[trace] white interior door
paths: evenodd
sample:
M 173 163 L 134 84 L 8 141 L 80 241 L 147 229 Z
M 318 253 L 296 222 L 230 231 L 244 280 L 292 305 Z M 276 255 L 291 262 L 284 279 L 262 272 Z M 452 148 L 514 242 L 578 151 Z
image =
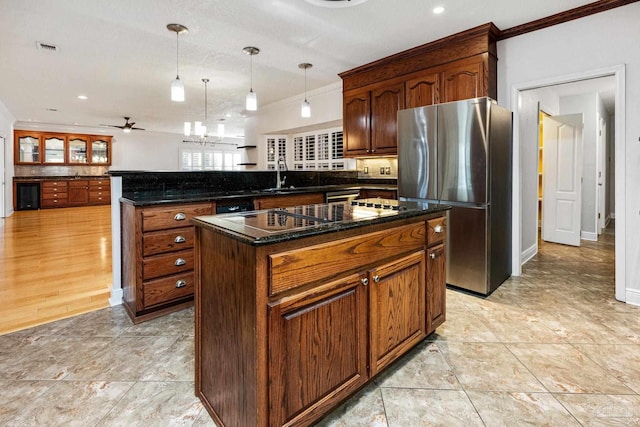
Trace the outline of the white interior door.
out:
M 542 239 L 546 241 L 576 246 L 580 246 L 581 220 L 582 143 L 582 135 L 583 121 L 582 114 L 550 116 L 543 118 L 543 136 L 544 140 L 543 161 L 544 168 L 543 179 L 543 202 Z
M 606 128 L 606 122 L 600 116 L 598 122 L 599 124 L 597 142 L 597 190 L 597 221 L 597 234 L 601 235 L 606 224 L 606 198 L 607 178 L 606 157 L 606 143 L 607 139 Z

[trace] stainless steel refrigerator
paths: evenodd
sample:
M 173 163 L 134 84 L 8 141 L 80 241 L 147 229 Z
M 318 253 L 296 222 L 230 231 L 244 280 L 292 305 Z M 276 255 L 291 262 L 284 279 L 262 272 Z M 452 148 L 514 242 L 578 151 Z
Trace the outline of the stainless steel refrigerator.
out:
M 511 275 L 512 130 L 512 112 L 496 105 L 492 99 L 484 97 L 398 111 L 398 194 L 401 200 L 423 201 L 452 205 L 447 221 L 447 284 L 487 296 Z

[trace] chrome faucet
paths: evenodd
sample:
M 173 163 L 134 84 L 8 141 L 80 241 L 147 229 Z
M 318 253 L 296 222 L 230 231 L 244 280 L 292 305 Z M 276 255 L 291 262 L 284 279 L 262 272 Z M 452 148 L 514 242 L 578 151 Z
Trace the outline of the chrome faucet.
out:
M 277 181 L 276 186 L 277 189 L 281 189 L 284 184 L 286 180 L 286 176 L 284 176 L 281 181 L 280 173 L 282 165 L 283 167 L 282 171 L 286 171 L 288 170 L 286 162 L 284 156 L 280 156 L 277 161 L 276 168 L 276 177 Z

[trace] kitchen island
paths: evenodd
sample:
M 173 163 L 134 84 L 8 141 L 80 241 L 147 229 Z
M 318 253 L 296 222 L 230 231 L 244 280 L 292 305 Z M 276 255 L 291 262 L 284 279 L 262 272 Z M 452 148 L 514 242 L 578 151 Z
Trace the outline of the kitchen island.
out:
M 195 227 L 195 285 L 196 393 L 216 422 L 226 426 L 259 426 L 310 425 L 347 398 L 432 332 L 445 318 L 445 264 L 446 206 L 375 200 L 359 202 L 343 202 L 198 217 L 191 220 Z

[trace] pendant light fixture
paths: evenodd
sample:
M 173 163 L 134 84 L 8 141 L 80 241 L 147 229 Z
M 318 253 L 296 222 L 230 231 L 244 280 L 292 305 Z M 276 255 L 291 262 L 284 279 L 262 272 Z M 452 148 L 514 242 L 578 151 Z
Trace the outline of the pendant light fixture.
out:
M 257 98 L 256 94 L 253 90 L 252 85 L 252 57 L 260 53 L 260 49 L 256 47 L 249 46 L 244 48 L 243 47 L 243 52 L 248 55 L 250 55 L 250 90 L 246 97 L 246 110 L 251 111 L 257 111 Z
M 304 69 L 305 75 L 304 79 L 305 83 L 305 88 L 304 93 L 305 95 L 304 100 L 301 105 L 301 117 L 306 118 L 311 117 L 311 106 L 307 98 L 307 69 L 311 68 L 313 65 L 309 63 L 302 63 L 297 66 L 301 69 Z
M 185 100 L 185 94 L 183 82 L 180 80 L 179 73 L 179 46 L 178 42 L 180 34 L 188 32 L 188 28 L 180 24 L 168 24 L 167 27 L 168 30 L 176 33 L 176 77 L 171 83 L 171 101 L 182 102 Z
M 210 79 L 205 78 L 201 79 L 205 86 L 205 92 L 204 101 L 205 105 L 204 110 L 204 122 L 195 121 L 193 127 L 195 136 L 197 136 L 201 143 L 206 143 L 207 131 L 206 124 L 207 126 L 207 116 L 208 104 L 207 85 Z M 184 122 L 184 136 L 191 136 L 191 122 Z

